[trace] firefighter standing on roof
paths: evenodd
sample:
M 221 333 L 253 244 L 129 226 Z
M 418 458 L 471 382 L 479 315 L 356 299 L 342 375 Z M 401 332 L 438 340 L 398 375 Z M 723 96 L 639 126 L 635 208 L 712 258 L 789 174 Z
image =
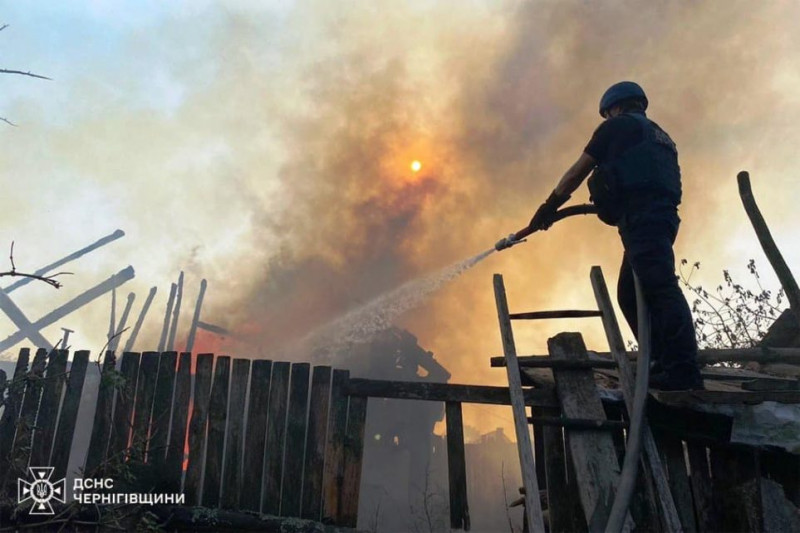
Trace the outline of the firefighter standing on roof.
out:
M 592 202 L 596 205 L 601 220 L 618 228 L 624 250 L 618 285 L 618 303 L 634 334 L 638 337 L 637 316 L 633 272 L 638 276 L 651 317 L 652 331 L 652 351 L 651 386 L 665 390 L 700 389 L 703 385 L 696 361 L 697 347 L 691 312 L 675 276 L 673 245 L 680 222 L 677 212 L 681 199 L 681 180 L 676 147 L 669 135 L 645 115 L 648 100 L 642 88 L 634 82 L 624 81 L 611 86 L 601 98 L 599 112 L 605 120 L 596 130 L 577 161 L 567 170 L 549 197 L 536 212 L 529 224 L 531 230 L 547 230 L 552 224 L 557 210 L 592 172 L 588 182 Z M 512 242 L 507 239 L 497 244 L 499 249 Z

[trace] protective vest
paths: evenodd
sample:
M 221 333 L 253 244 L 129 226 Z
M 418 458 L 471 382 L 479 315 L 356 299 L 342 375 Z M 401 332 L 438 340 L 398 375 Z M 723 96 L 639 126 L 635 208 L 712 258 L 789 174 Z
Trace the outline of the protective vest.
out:
M 624 201 L 630 208 L 644 201 L 677 206 L 681 200 L 681 180 L 675 144 L 666 132 L 642 114 L 629 112 L 628 116 L 637 120 L 642 127 L 643 137 L 641 142 L 625 151 L 613 160 L 608 162 L 609 170 L 614 176 Z

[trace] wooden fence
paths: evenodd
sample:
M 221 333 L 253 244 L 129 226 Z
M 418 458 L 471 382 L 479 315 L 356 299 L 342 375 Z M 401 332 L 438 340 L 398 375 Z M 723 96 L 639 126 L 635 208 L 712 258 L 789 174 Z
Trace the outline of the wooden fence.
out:
M 169 352 L 124 353 L 119 361 L 110 351 L 103 357 L 96 407 L 82 477 L 91 478 L 122 476 L 122 471 L 135 476 L 127 489 L 185 494 L 185 504 L 226 509 L 255 511 L 276 516 L 299 517 L 349 527 L 356 525 L 367 398 L 347 396 L 349 372 L 310 364 L 241 359 L 212 355 Z M 53 466 L 53 480 L 66 476 L 89 359 L 89 351 L 77 351 L 67 372 L 67 350 L 37 351 L 31 362 L 29 349 L 21 349 L 11 381 L 0 371 L 0 389 L 9 386 L 0 428 L 0 490 L 14 491 L 17 477 L 24 477 L 26 466 Z M 124 479 L 114 479 L 116 488 L 126 485 Z

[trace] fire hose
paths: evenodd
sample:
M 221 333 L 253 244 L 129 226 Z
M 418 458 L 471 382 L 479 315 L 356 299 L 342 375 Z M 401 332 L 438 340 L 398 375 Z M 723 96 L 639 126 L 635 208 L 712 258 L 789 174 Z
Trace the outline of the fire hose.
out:
M 642 433 L 646 400 L 648 388 L 650 352 L 650 318 L 642 293 L 639 279 L 634 272 L 637 307 L 637 319 L 639 326 L 640 351 L 637 360 L 636 380 L 630 416 L 630 426 L 623 465 L 616 494 L 608 515 L 608 520 L 604 529 L 605 533 L 619 533 L 624 527 L 628 514 L 628 510 L 637 475 L 638 464 L 641 452 Z M 571 216 L 597 213 L 596 207 L 589 204 L 582 204 L 559 209 L 552 218 L 551 224 Z M 498 251 L 509 248 L 526 241 L 526 237 L 539 230 L 528 226 L 498 242 L 494 247 Z M 596 504 L 603 505 L 603 501 Z

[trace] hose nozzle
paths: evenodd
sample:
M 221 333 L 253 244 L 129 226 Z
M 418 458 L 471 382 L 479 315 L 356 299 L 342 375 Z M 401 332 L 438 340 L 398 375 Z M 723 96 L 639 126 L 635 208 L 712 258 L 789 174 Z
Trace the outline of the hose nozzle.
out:
M 515 238 L 516 234 L 512 233 L 506 237 L 499 240 L 494 246 L 496 251 L 501 251 L 521 243 L 526 242 L 526 239 L 522 239 L 518 240 Z

